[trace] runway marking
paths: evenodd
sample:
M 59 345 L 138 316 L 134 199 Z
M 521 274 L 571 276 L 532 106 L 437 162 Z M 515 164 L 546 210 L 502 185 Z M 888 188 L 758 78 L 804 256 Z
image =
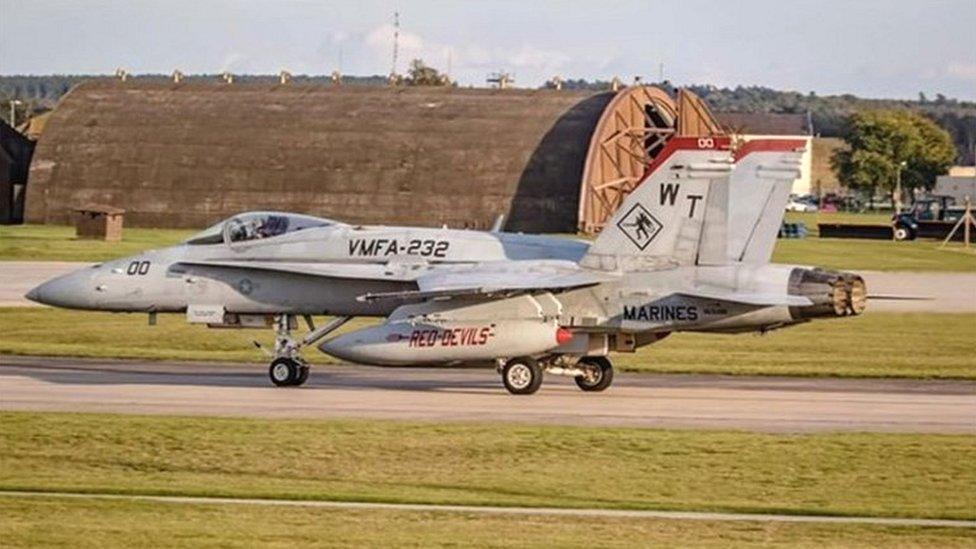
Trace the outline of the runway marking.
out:
M 734 513 L 679 511 L 626 510 L 591 508 L 512 507 L 494 506 L 357 502 L 326 500 L 300 500 L 191 496 L 163 496 L 155 495 L 28 491 L 12 491 L 0 490 L 0 497 L 37 498 L 54 498 L 133 501 L 180 504 L 254 505 L 366 510 L 525 515 L 656 519 L 702 521 L 737 521 L 807 523 L 861 524 L 895 526 L 926 527 L 976 528 L 976 521 L 941 519 L 902 518 L 862 516 L 834 516 Z

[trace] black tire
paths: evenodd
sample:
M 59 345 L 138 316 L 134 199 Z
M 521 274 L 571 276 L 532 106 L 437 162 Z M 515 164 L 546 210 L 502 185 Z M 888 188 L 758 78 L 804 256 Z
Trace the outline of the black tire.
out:
M 894 232 L 894 240 L 899 241 L 911 240 L 911 233 L 909 229 L 902 227 L 895 227 Z
M 526 395 L 536 393 L 541 386 L 543 379 L 543 371 L 536 361 L 530 357 L 520 357 L 509 360 L 502 369 L 502 379 L 506 389 L 512 394 L 517 395 Z
M 613 380 L 613 368 L 611 363 L 606 357 L 598 356 L 593 357 L 585 357 L 580 360 L 581 367 L 594 367 L 594 377 L 579 376 L 575 377 L 576 383 L 581 390 L 588 392 L 598 392 L 603 391 L 611 385 Z
M 299 368 L 299 372 L 296 378 L 293 383 L 294 386 L 300 386 L 304 384 L 308 378 L 310 369 L 308 365 L 302 364 Z
M 300 366 L 297 361 L 289 358 L 278 358 L 271 362 L 269 369 L 269 377 L 274 385 L 280 387 L 284 387 L 293 385 L 300 374 Z

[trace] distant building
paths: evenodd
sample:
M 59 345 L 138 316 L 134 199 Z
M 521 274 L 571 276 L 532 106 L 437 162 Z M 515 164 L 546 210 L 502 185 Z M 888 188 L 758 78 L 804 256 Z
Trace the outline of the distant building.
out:
M 967 197 L 970 199 L 971 203 L 976 203 L 976 172 L 970 171 L 968 172 L 975 174 L 970 176 L 964 175 L 947 175 L 938 177 L 932 193 L 939 196 L 949 196 L 955 199 L 957 205 L 963 206 Z
M 17 224 L 23 222 L 25 189 L 31 159 L 34 148 L 34 142 L 30 140 L 4 122 L 0 121 L 0 224 Z
M 947 175 L 950 177 L 976 177 L 976 166 L 951 166 Z

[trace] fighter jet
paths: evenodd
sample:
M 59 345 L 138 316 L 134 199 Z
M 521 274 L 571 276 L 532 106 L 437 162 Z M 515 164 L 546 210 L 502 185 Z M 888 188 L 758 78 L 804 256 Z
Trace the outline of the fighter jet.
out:
M 354 226 L 322 218 L 286 213 L 261 212 L 238 215 L 199 233 L 180 245 L 98 265 L 44 283 L 26 296 L 34 301 L 62 307 L 132 312 L 185 312 L 188 321 L 216 327 L 272 327 L 276 333 L 268 375 L 275 386 L 298 386 L 306 381 L 309 369 L 302 349 L 317 343 L 320 351 L 344 360 L 377 365 L 493 364 L 511 394 L 535 394 L 546 374 L 571 376 L 582 391 L 603 391 L 613 380 L 612 353 L 632 352 L 676 332 L 763 332 L 822 318 L 861 314 L 866 304 L 865 284 L 859 275 L 810 267 L 769 264 L 791 185 L 798 176 L 803 140 L 759 140 L 734 145 L 730 137 L 673 137 L 655 159 L 640 182 L 592 243 L 565 238 L 447 229 Z M 354 316 L 382 317 L 381 323 L 336 336 L 332 333 Z M 298 317 L 305 317 L 309 332 L 293 338 Z M 312 314 L 336 317 L 320 327 L 313 326 Z

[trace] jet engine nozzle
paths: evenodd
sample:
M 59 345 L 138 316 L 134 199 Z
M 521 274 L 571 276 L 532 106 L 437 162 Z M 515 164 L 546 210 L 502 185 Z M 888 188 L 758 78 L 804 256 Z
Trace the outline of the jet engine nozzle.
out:
M 789 281 L 789 294 L 808 298 L 812 301 L 812 305 L 790 308 L 791 315 L 797 319 L 804 319 L 824 317 L 841 317 L 861 314 L 866 307 L 867 299 L 866 285 L 862 277 L 853 273 L 826 270 L 817 268 L 813 269 L 797 268 L 792 271 Z

